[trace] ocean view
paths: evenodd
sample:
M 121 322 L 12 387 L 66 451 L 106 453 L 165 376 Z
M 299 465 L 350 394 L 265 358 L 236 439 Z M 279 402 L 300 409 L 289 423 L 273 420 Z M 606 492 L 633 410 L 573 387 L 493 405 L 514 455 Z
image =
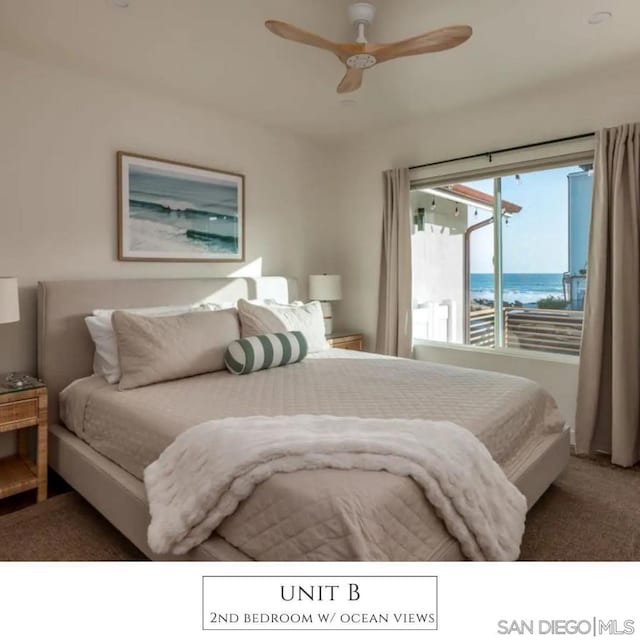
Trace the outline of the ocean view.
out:
M 518 301 L 526 305 L 535 304 L 538 300 L 550 296 L 563 297 L 562 273 L 504 273 L 503 278 L 503 301 L 512 303 Z M 494 274 L 480 273 L 472 273 L 470 283 L 471 299 L 494 299 Z
M 201 251 L 203 256 L 211 254 L 233 254 L 237 252 L 240 232 L 237 206 L 238 190 L 235 184 L 212 178 L 208 179 L 155 168 L 131 166 L 129 170 L 129 192 L 128 196 L 129 212 L 128 230 L 129 234 L 129 250 L 141 251 L 181 252 L 185 253 Z

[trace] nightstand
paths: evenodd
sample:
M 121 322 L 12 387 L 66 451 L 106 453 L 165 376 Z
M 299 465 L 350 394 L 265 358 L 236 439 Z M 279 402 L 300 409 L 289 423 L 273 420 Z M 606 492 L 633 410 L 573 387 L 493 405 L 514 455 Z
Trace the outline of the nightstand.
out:
M 363 350 L 363 336 L 361 333 L 353 332 L 334 332 L 326 336 L 328 342 L 331 347 L 352 350 Z
M 47 499 L 47 435 L 48 423 L 47 410 L 48 398 L 46 386 L 42 385 L 16 390 L 0 386 L 0 433 L 9 432 L 16 432 L 17 448 L 16 454 L 0 459 L 0 499 L 32 489 L 37 489 L 37 501 L 40 502 Z M 35 463 L 29 453 L 29 438 L 32 427 L 37 429 L 37 441 Z

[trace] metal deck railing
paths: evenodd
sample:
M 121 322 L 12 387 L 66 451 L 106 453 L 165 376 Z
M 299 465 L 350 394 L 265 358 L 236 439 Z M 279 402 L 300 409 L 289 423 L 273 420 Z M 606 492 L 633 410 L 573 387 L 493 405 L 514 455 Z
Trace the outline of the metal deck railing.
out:
M 572 355 L 579 355 L 583 321 L 583 311 L 551 310 L 532 308 L 511 308 L 504 308 L 504 343 L 506 347 L 525 349 Z M 469 344 L 478 346 L 495 347 L 495 320 L 493 308 L 470 311 L 469 324 Z

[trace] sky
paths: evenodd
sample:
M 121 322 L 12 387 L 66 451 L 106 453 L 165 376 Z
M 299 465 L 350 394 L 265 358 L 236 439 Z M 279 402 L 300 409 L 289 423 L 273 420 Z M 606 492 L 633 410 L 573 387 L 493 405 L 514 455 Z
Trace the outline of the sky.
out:
M 521 174 L 519 182 L 514 176 L 503 177 L 502 182 L 502 195 L 503 199 L 522 206 L 522 210 L 510 217 L 508 224 L 503 224 L 503 273 L 562 273 L 568 270 L 568 174 L 580 170 L 579 167 L 565 167 Z M 492 263 L 493 249 L 493 224 L 471 233 L 471 273 L 491 273 L 493 269 Z M 493 180 L 479 180 L 463 184 L 493 194 Z M 482 210 L 475 217 L 473 208 L 469 206 L 469 225 L 483 220 L 488 214 Z

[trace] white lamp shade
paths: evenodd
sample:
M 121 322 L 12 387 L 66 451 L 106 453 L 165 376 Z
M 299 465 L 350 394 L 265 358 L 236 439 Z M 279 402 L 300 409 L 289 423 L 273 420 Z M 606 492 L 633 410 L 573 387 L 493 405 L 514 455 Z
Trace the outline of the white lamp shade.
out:
M 325 274 L 321 275 L 309 275 L 309 297 L 313 300 L 328 301 L 339 300 L 342 298 L 341 279 L 341 275 L 330 275 Z
M 0 277 L 0 324 L 5 323 L 17 322 L 20 318 L 19 313 L 18 288 L 17 278 L 9 277 Z

